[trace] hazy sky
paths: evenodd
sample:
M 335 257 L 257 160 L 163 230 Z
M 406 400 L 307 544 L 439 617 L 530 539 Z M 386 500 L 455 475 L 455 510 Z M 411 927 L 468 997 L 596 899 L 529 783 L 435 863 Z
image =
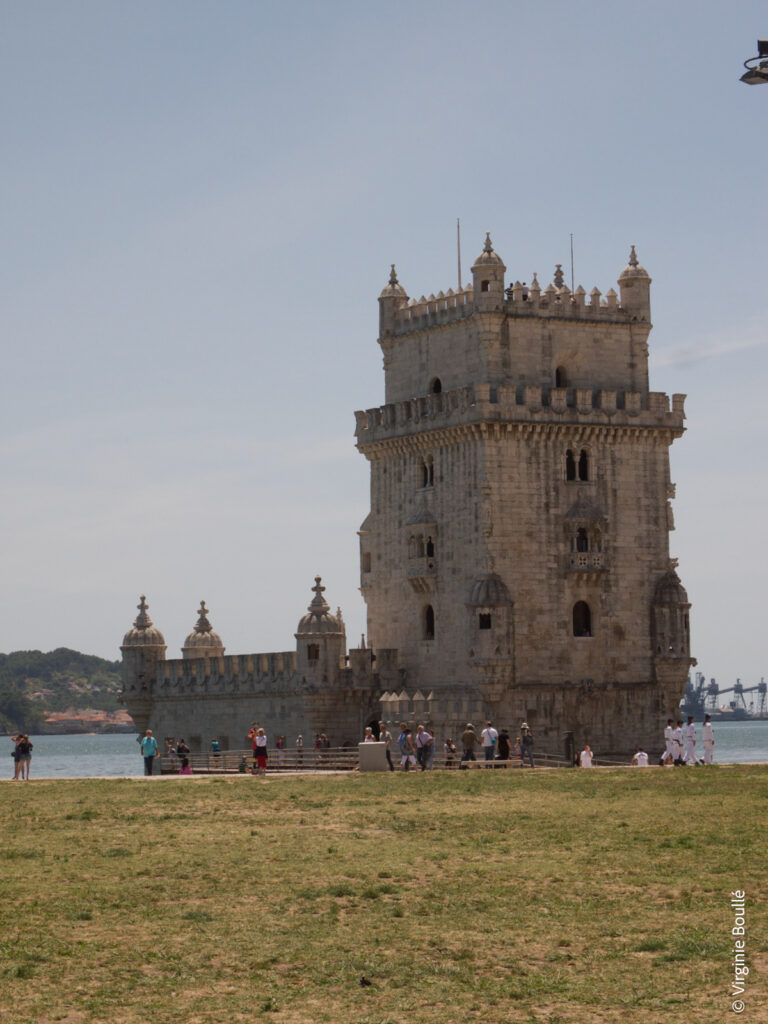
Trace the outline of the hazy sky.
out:
M 376 299 L 394 261 L 408 294 L 416 297 L 456 285 L 455 223 L 461 216 L 465 278 L 488 229 L 512 279 L 550 281 L 555 263 L 569 264 L 569 234 L 574 234 L 576 283 L 605 292 L 615 284 L 633 242 L 652 279 L 651 386 L 687 395 L 688 433 L 672 447 L 672 479 L 678 484 L 672 550 L 692 602 L 692 649 L 706 675 L 751 686 L 768 670 L 764 639 L 766 452 L 768 441 L 765 255 L 768 88 L 737 81 L 759 35 L 768 35 L 764 2 L 509 2 L 265 3 L 254 0 L 1 0 L 0 62 L 3 361 L 0 448 L 2 560 L 0 651 L 67 646 L 114 659 L 142 592 L 175 657 L 204 597 L 229 653 L 289 650 L 318 572 L 332 606 L 342 605 L 351 644 L 364 629 L 356 532 L 368 509 L 368 464 L 354 449 L 354 411 L 384 401 Z

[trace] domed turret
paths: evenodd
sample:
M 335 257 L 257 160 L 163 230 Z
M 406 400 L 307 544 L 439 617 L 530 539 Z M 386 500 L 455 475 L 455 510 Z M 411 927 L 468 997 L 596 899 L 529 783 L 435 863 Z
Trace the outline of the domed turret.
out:
M 313 589 L 315 596 L 308 607 L 308 612 L 300 620 L 297 630 L 297 635 L 309 635 L 335 633 L 341 632 L 339 624 L 335 617 L 330 614 L 330 606 L 324 599 L 323 594 L 326 588 L 321 585 L 321 577 L 316 575 Z
M 632 245 L 628 264 L 619 276 L 618 282 L 620 290 L 620 305 L 637 320 L 650 322 L 650 285 L 652 280 L 645 269 L 639 264 L 634 245 Z
M 149 726 L 152 692 L 157 676 L 158 662 L 165 659 L 166 646 L 163 635 L 153 624 L 147 612 L 148 606 L 144 595 L 142 595 L 138 607 L 139 612 L 131 629 L 125 634 L 121 648 L 123 657 L 122 664 L 123 689 L 121 695 L 130 714 L 138 730 L 142 732 Z
M 394 329 L 396 311 L 401 307 L 407 304 L 409 298 L 404 288 L 399 284 L 394 264 L 392 264 L 389 282 L 379 295 L 380 313 L 380 336 L 390 335 Z
M 137 607 L 139 611 L 132 628 L 125 634 L 121 648 L 150 647 L 161 647 L 165 652 L 165 641 L 161 632 L 155 627 L 147 612 L 148 607 L 145 596 L 141 594 L 140 603 Z
M 689 614 L 690 606 L 687 593 L 674 568 L 671 568 L 660 578 L 655 587 L 652 609 L 652 640 L 656 657 L 665 659 L 690 658 Z
M 677 573 L 674 569 L 670 569 L 657 583 L 654 593 L 654 605 L 680 605 L 689 606 L 687 592 L 681 582 Z
M 477 309 L 484 311 L 501 311 L 504 303 L 504 276 L 506 268 L 501 258 L 493 249 L 489 233 L 487 233 L 483 250 L 477 258 L 472 268 L 473 280 L 474 302 Z
M 506 585 L 498 574 L 490 571 L 477 576 L 471 587 L 468 605 L 472 607 L 493 607 L 512 604 L 511 595 Z
M 346 638 L 344 624 L 330 613 L 330 607 L 323 595 L 325 588 L 321 585 L 321 576 L 316 576 L 314 590 L 315 595 L 305 615 L 301 618 L 295 635 L 297 643 L 297 665 L 300 672 L 320 683 L 328 683 L 337 678 L 345 650 Z
M 223 656 L 225 649 L 222 641 L 219 635 L 213 631 L 207 616 L 207 610 L 204 601 L 201 601 L 198 620 L 192 632 L 188 635 L 182 648 L 182 655 L 184 659 L 208 657 L 209 658 Z

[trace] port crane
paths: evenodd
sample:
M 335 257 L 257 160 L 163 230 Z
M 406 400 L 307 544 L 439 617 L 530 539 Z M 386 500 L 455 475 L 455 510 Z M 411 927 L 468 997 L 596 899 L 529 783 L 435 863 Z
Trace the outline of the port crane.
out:
M 745 687 L 738 678 L 733 686 L 721 689 L 714 678 L 707 682 L 703 673 L 697 672 L 694 680 L 689 679 L 686 685 L 685 694 L 681 707 L 688 714 L 697 715 L 716 712 L 720 708 L 724 706 L 730 707 L 733 711 L 760 718 L 768 717 L 768 685 L 763 678 L 753 686 Z M 756 695 L 747 702 L 746 695 Z

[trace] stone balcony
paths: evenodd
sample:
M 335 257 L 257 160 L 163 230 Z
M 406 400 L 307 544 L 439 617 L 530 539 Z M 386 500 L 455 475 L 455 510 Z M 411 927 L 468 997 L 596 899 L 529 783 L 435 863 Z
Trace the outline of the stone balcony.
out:
M 590 552 L 572 552 L 568 555 L 567 566 L 568 571 L 581 572 L 600 572 L 606 570 L 605 556 L 603 552 L 597 551 Z

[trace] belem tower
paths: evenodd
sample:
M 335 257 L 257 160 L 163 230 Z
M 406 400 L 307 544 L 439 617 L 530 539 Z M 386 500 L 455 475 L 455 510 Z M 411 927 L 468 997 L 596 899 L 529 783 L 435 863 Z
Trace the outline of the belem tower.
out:
M 319 576 L 295 634 L 295 651 L 228 655 L 203 606 L 178 659 L 167 659 L 164 637 L 152 623 L 143 596 L 136 621 L 123 640 L 123 700 L 138 729 L 187 739 L 193 749 L 204 749 L 215 735 L 223 748 L 243 746 L 251 722 L 262 723 L 270 736 L 326 733 L 334 746 L 358 742 L 369 722 L 425 722 L 442 738 L 489 719 L 515 733 L 526 719 L 540 749 L 560 750 L 565 732 L 605 754 L 656 748 L 667 716 L 677 713 L 690 666 L 689 603 L 668 548 L 675 486 L 670 479 L 669 447 L 684 431 L 684 397 L 649 390 L 650 277 L 632 250 L 615 290 L 569 291 L 559 264 L 550 285 L 505 283 L 506 267 L 487 236 L 468 287 L 410 300 L 394 269 L 379 299 L 379 341 L 384 357 L 385 405 L 355 413 L 357 448 L 370 464 L 370 511 L 360 528 L 360 589 L 367 606 L 367 642 L 348 650 L 342 613 L 332 614 Z

